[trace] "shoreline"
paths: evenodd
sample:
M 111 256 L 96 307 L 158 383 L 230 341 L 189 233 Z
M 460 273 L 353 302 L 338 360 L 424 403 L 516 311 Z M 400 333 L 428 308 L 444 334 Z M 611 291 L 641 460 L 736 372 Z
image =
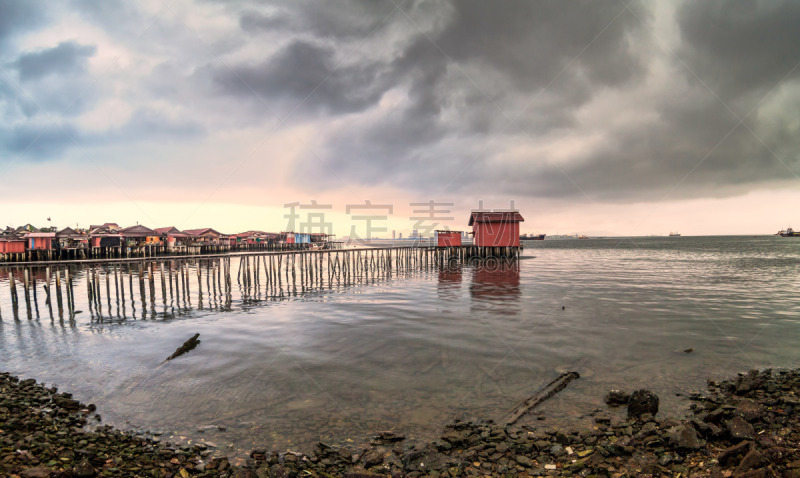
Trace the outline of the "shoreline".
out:
M 800 369 L 775 371 L 767 370 L 750 372 L 718 383 L 709 380 L 706 393 L 687 393 L 692 403 L 690 414 L 683 418 L 663 417 L 656 413 L 658 399 L 651 395 L 635 393 L 629 404 L 625 393 L 606 396 L 608 405 L 628 406 L 629 417 L 611 408 L 592 411 L 594 425 L 569 429 L 541 429 L 527 425 L 507 426 L 492 422 L 455 422 L 445 427 L 439 439 L 415 444 L 392 432 L 380 432 L 368 446 L 352 449 L 319 443 L 311 454 L 254 449 L 245 464 L 238 467 L 203 444 L 180 446 L 101 425 L 89 430 L 86 425 L 101 422 L 93 404 L 82 405 L 69 394 L 37 383 L 33 379 L 21 380 L 8 373 L 0 373 L 0 475 L 20 478 L 118 476 L 197 477 L 258 477 L 289 476 L 372 478 L 395 476 L 641 476 L 800 477 Z

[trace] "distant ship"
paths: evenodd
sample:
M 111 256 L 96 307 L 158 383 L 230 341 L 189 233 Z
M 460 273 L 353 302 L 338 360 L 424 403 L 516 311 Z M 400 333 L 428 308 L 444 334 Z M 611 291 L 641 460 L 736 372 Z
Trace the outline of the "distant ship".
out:
M 578 239 L 588 239 L 588 236 L 584 235 L 580 235 L 579 234 Z
M 681 235 L 680 233 L 676 232 L 670 232 L 669 235 L 669 237 L 680 237 Z
M 794 232 L 792 228 L 788 228 L 785 230 L 779 231 L 777 234 L 783 237 L 800 237 L 800 231 L 795 231 Z
M 540 234 L 536 235 L 530 234 L 520 235 L 520 240 L 544 240 L 546 236 L 546 234 Z

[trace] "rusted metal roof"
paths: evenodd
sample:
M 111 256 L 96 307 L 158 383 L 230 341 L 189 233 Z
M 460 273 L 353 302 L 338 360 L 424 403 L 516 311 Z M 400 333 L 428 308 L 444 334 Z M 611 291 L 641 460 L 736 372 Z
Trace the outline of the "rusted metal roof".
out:
M 169 227 L 155 228 L 154 230 L 158 235 L 175 237 L 178 238 L 184 238 L 189 236 L 182 232 L 173 226 Z
M 153 230 L 144 226 L 140 225 L 132 226 L 121 229 L 119 233 L 125 237 L 140 237 L 155 236 L 159 235 Z
M 88 237 L 84 234 L 79 233 L 70 227 L 67 227 L 57 232 L 56 233 L 56 238 L 85 238 Z
M 475 211 L 471 213 L 469 224 L 471 226 L 475 223 L 499 223 L 522 222 L 525 220 L 518 211 Z
M 56 233 L 52 232 L 32 232 L 24 235 L 25 238 L 54 238 L 56 237 Z
M 217 236 L 222 236 L 222 234 L 212 228 L 204 228 L 200 229 L 194 229 L 184 230 L 183 232 L 188 235 L 193 236 L 199 236 L 204 235 L 209 233 L 219 235 Z

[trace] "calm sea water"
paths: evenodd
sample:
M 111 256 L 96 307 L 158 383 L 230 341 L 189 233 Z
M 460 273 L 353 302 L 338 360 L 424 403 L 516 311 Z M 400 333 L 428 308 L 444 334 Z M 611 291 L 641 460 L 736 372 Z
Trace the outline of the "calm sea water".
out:
M 74 319 L 51 319 L 41 304 L 39 318 L 12 318 L 6 271 L 0 270 L 0 369 L 60 386 L 83 401 L 97 404 L 105 423 L 129 429 L 159 431 L 172 440 L 210 441 L 228 454 L 241 455 L 252 447 L 310 450 L 316 441 L 358 443 L 379 430 L 393 429 L 415 438 L 429 438 L 453 418 L 499 418 L 563 370 L 576 370 L 583 376 L 540 408 L 547 420 L 530 422 L 547 428 L 569 424 L 596 408 L 603 408 L 602 395 L 610 388 L 650 388 L 661 396 L 663 413 L 684 413 L 688 402 L 675 394 L 705 387 L 706 378 L 722 378 L 751 368 L 796 366 L 800 357 L 800 239 L 765 237 L 695 237 L 530 241 L 517 265 L 498 267 L 468 266 L 426 270 L 281 299 L 243 302 L 235 297 L 230 310 L 209 307 L 153 317 L 94 319 L 85 311 Z M 194 333 L 202 334 L 199 348 L 165 365 L 162 360 Z M 86 301 L 85 281 L 76 268 L 76 301 Z

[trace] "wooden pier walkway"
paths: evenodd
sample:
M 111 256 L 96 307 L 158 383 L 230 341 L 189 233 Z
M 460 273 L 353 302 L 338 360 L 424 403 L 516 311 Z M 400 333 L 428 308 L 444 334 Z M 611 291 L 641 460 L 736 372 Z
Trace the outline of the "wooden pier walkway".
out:
M 495 261 L 516 260 L 520 251 L 516 248 L 485 248 L 474 246 L 412 247 L 256 252 L 250 252 L 150 258 L 94 259 L 0 265 L 0 278 L 7 276 L 10 295 L 11 316 L 19 321 L 21 307 L 28 319 L 46 317 L 72 320 L 86 308 L 93 321 L 117 318 L 151 318 L 181 315 L 192 309 L 193 300 L 198 309 L 230 310 L 236 289 L 239 301 L 245 304 L 270 299 L 280 299 L 317 290 L 328 290 L 337 287 L 369 283 L 419 271 L 476 261 Z M 0 320 L 4 318 L 3 301 L 0 297 Z M 22 298 L 16 282 L 21 282 Z M 85 294 L 86 302 L 79 298 Z M 75 305 L 79 299 L 82 307 Z
M 33 262 L 76 261 L 84 260 L 149 258 L 169 256 L 194 256 L 236 252 L 278 252 L 310 250 L 312 243 L 300 243 L 290 244 L 282 243 L 264 242 L 256 244 L 202 244 L 183 246 L 171 246 L 156 244 L 145 244 L 131 247 L 115 246 L 107 246 L 55 249 L 50 250 L 34 249 L 16 253 L 0 253 L 0 264 L 11 264 Z M 338 248 L 340 243 L 326 243 L 326 250 Z

